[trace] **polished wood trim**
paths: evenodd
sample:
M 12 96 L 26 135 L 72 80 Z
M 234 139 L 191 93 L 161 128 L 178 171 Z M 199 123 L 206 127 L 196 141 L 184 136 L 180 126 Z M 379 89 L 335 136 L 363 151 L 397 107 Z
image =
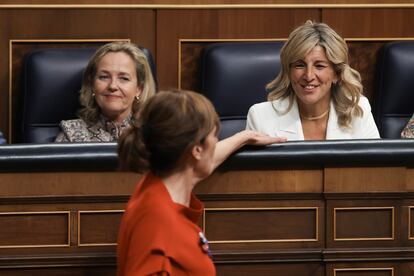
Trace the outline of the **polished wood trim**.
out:
M 408 240 L 414 240 L 414 236 L 411 236 L 411 213 L 414 208 L 414 206 L 408 206 Z
M 9 72 L 8 89 L 8 109 L 9 114 L 8 129 L 8 141 L 12 141 L 12 95 L 12 42 L 13 44 L 12 40 L 9 40 L 9 56 L 8 54 L 9 62 L 9 69 L 8 67 Z
M 78 213 L 77 217 L 78 223 L 77 239 L 78 241 L 77 246 L 83 247 L 98 246 L 110 246 L 117 245 L 117 243 L 81 243 L 80 237 L 81 227 L 81 214 L 94 214 L 101 213 L 99 214 L 106 213 L 123 213 L 126 211 L 124 210 L 80 210 L 76 213 Z
M 0 196 L 0 200 L 2 204 L 45 204 L 68 203 L 76 202 L 79 203 L 124 203 L 128 201 L 131 195 L 69 195 L 67 196 L 14 196 L 8 196 L 6 197 Z
M 10 39 L 9 42 L 9 84 L 8 95 L 9 99 L 8 103 L 9 113 L 9 125 L 8 129 L 9 133 L 8 137 L 8 141 L 12 141 L 13 135 L 12 137 L 13 118 L 12 86 L 12 81 L 13 77 L 12 75 L 13 69 L 12 65 L 13 61 L 12 59 L 13 55 L 13 44 L 16 43 L 94 43 L 105 42 L 126 41 L 130 42 L 130 39 Z
M 178 67 L 177 74 L 178 82 L 177 80 L 178 85 L 178 89 L 181 90 L 181 66 L 182 68 L 181 64 L 182 56 L 181 54 L 182 50 L 181 43 L 182 39 L 179 39 L 178 42 Z
M 324 170 L 324 190 L 325 194 L 336 193 L 340 193 L 345 194 L 349 193 L 353 194 L 370 192 L 376 195 L 379 193 L 385 194 L 386 193 L 400 193 L 406 191 L 406 174 L 407 170 L 404 166 L 386 167 L 330 167 L 326 166 Z
M 319 207 L 261 207 L 239 208 L 204 208 L 202 216 L 202 228 L 204 233 L 206 233 L 206 213 L 209 211 L 258 211 L 281 210 L 315 210 L 315 238 L 307 239 L 275 239 L 263 240 L 265 239 L 259 240 L 220 240 L 218 241 L 214 240 L 210 240 L 209 243 L 214 244 L 219 244 L 242 243 L 267 243 L 290 242 L 308 242 L 310 241 L 315 242 L 319 241 Z
M 34 212 L 28 211 L 30 212 L 0 212 L 0 216 L 17 215 L 40 215 L 61 214 L 66 214 L 67 216 L 67 220 L 68 228 L 67 232 L 68 236 L 67 238 L 68 242 L 67 244 L 49 244 L 29 245 L 11 245 L 1 246 L 0 244 L 0 249 L 4 249 L 7 248 L 11 249 L 22 248 L 41 248 L 62 247 L 69 247 L 71 242 L 70 235 L 70 211 L 32 211 Z
M 386 268 L 337 268 L 339 269 L 334 268 L 334 276 L 341 276 L 336 274 L 338 273 L 336 272 L 344 272 L 361 271 L 390 271 L 392 276 L 394 275 L 394 269 L 393 267 L 389 268 L 388 267 Z
M 195 38 L 193 39 L 179 39 L 179 42 L 180 44 L 184 42 L 218 42 L 264 42 L 281 41 L 285 41 L 288 39 L 286 38 L 276 38 L 270 39 L 266 38 L 262 39 L 256 38 L 257 39 L 247 38 L 240 38 L 222 39 L 218 38 L 204 39 L 199 39 Z
M 340 8 L 344 9 L 357 8 L 367 8 L 371 9 L 386 8 L 414 8 L 414 3 L 397 3 L 391 4 L 388 4 L 13 4 L 6 4 L 0 5 L 0 9 L 265 9 L 307 9 L 311 8 L 313 9 L 318 8 L 331 9 Z
M 391 240 L 395 240 L 395 208 L 393 207 L 341 207 L 339 208 L 333 208 L 333 215 L 334 213 L 333 223 L 334 241 L 370 241 Z M 337 238 L 336 219 L 336 212 L 339 210 L 390 210 L 392 211 L 391 224 L 392 227 L 391 232 L 391 237 L 373 238 L 368 237 L 364 238 Z
M 380 42 L 397 41 L 409 41 L 414 40 L 414 37 L 375 37 L 369 38 L 359 37 L 355 37 L 353 38 L 344 38 L 345 41 L 350 41 L 355 42 L 353 41 L 360 42 Z

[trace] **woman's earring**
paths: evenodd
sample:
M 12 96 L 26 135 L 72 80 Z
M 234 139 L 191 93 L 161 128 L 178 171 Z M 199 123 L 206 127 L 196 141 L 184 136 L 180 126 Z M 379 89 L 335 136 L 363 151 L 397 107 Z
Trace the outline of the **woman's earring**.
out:
M 93 91 L 92 93 L 92 97 L 95 97 L 95 93 Z
M 139 102 L 139 95 L 136 95 L 135 98 L 136 101 Z

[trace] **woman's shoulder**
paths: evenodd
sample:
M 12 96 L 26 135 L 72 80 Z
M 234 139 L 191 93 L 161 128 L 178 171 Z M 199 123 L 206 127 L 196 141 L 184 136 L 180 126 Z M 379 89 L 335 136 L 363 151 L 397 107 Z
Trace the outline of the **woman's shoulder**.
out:
M 78 142 L 85 142 L 94 141 L 91 139 L 97 135 L 95 133 L 91 133 L 92 129 L 83 119 L 73 119 L 69 120 L 64 120 L 60 122 L 60 127 L 62 131 L 59 135 L 56 141 Z M 65 140 L 62 140 L 61 137 L 65 137 Z
M 126 211 L 130 217 L 153 220 L 153 218 L 157 218 L 157 220 L 167 220 L 174 219 L 175 210 L 168 192 L 159 178 L 151 174 L 146 174 L 137 185 L 136 189 L 127 205 Z M 153 207 L 157 205 L 157 209 Z
M 167 249 L 168 245 L 171 240 L 174 230 L 177 229 L 177 224 L 179 224 L 179 220 L 177 215 L 173 208 L 164 200 L 161 197 L 145 194 L 145 197 L 141 197 L 131 204 L 130 202 L 123 218 L 123 223 L 127 230 L 127 232 L 135 234 L 139 233 L 139 237 L 142 241 L 151 242 L 153 247 L 162 248 L 164 252 Z M 169 228 L 169 232 L 165 230 Z
M 259 110 L 265 108 L 267 107 L 265 106 L 267 106 L 269 102 L 259 102 L 261 103 L 256 103 L 250 106 L 249 111 L 252 110 Z
M 363 107 L 364 106 L 370 106 L 370 104 L 368 98 L 362 95 L 361 94 L 359 101 L 359 105 Z
M 250 107 L 250 110 L 261 111 L 265 112 L 269 111 L 273 113 L 275 108 L 278 110 L 279 109 L 285 109 L 288 105 L 289 103 L 287 99 L 277 99 L 277 100 L 261 102 L 255 104 Z
M 365 117 L 370 114 L 371 114 L 371 106 L 368 98 L 364 96 L 361 95 L 359 99 L 358 106 L 362 109 L 363 113 L 363 117 Z
M 82 129 L 86 129 L 88 126 L 86 122 L 82 119 L 72 119 L 70 120 L 62 120 L 60 123 L 60 127 L 65 131 L 72 130 L 77 129 L 75 130 Z
M 283 99 L 269 100 L 265 102 L 257 103 L 250 107 L 249 112 L 249 116 L 266 116 L 264 117 L 273 116 L 280 116 L 289 111 L 290 103 L 288 97 Z
M 369 102 L 368 98 L 362 95 L 359 98 L 359 100 L 358 105 L 364 109 L 364 110 L 368 108 L 369 109 L 371 109 L 371 104 Z

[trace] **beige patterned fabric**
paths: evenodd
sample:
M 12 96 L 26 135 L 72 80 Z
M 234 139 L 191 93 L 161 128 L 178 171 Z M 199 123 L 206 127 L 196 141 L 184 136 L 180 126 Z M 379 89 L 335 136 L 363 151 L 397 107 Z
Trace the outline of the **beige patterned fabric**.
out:
M 413 115 L 401 133 L 401 138 L 414 138 L 414 115 Z
M 117 141 L 122 133 L 126 128 L 130 126 L 130 118 L 125 119 L 122 124 L 118 124 L 108 120 L 102 116 L 100 120 L 94 125 L 89 125 L 84 121 L 82 119 L 78 119 L 61 121 L 60 126 L 62 130 L 56 137 L 55 142 L 113 142 Z

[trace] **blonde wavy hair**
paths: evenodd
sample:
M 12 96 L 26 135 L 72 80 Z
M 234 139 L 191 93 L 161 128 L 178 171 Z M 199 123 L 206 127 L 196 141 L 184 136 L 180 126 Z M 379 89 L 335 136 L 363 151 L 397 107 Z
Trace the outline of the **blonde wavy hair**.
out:
M 360 74 L 355 70 L 350 67 L 348 59 L 348 48 L 346 43 L 342 37 L 326 24 L 322 23 L 318 23 L 308 20 L 306 23 L 297 28 L 290 34 L 288 39 L 282 48 L 280 56 L 281 62 L 281 70 L 276 78 L 265 87 L 270 92 L 267 100 L 272 101 L 280 99 L 289 98 L 289 105 L 286 111 L 279 111 L 275 109 L 278 113 L 287 113 L 292 107 L 294 97 L 294 93 L 289 76 L 290 68 L 291 64 L 298 60 L 302 59 L 316 46 L 321 46 L 325 51 L 327 58 L 332 64 L 335 72 L 338 78 L 338 82 L 331 87 L 331 94 L 334 107 L 338 115 L 338 125 L 342 128 L 349 128 L 351 124 L 353 116 L 363 117 L 363 109 L 358 105 L 360 97 L 363 91 Z
M 84 72 L 83 77 L 82 86 L 80 92 L 80 103 L 82 107 L 77 115 L 89 124 L 93 124 L 98 121 L 101 113 L 101 109 L 97 104 L 93 96 L 93 86 L 97 71 L 97 67 L 100 61 L 107 53 L 114 52 L 123 52 L 130 56 L 135 63 L 138 87 L 139 85 L 142 90 L 138 101 L 135 99 L 132 105 L 132 112 L 131 116 L 134 117 L 135 113 L 139 110 L 142 103 L 155 94 L 155 82 L 146 55 L 134 44 L 127 42 L 113 42 L 101 46 L 94 54 L 90 60 Z

